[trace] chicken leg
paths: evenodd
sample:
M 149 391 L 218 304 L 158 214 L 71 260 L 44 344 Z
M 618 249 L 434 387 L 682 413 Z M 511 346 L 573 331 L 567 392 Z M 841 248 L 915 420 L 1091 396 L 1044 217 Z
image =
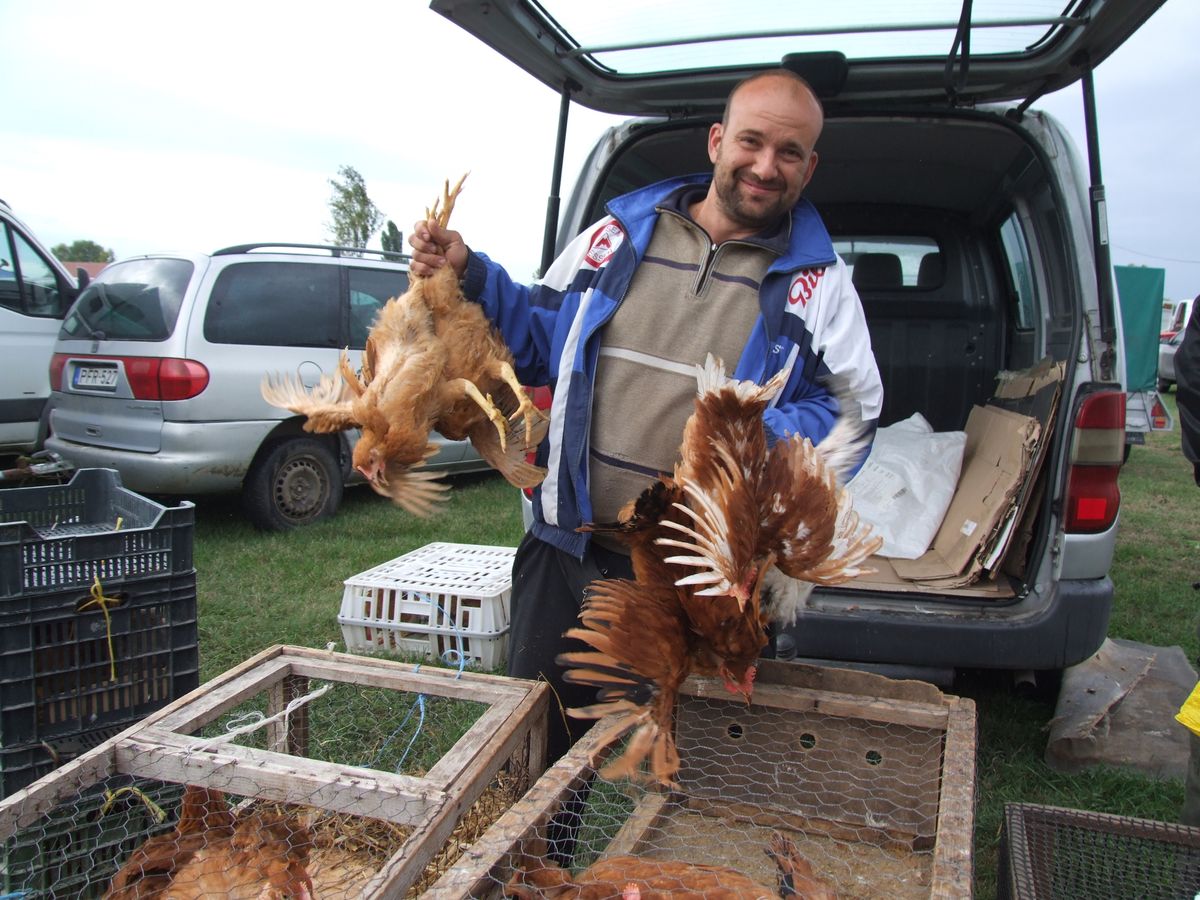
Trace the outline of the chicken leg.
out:
M 493 403 L 490 395 L 484 396 L 472 381 L 464 378 L 458 378 L 447 382 L 445 388 L 448 396 L 460 398 L 467 397 L 475 401 L 495 426 L 498 432 L 502 453 L 507 447 L 507 420 L 503 414 Z
M 533 431 L 536 423 L 543 421 L 546 417 L 544 413 L 535 406 L 519 381 L 511 365 L 501 360 L 498 366 L 497 376 L 510 387 L 518 402 L 518 407 L 509 417 L 509 421 L 516 420 L 518 416 L 523 416 L 525 425 L 525 450 L 533 450 Z

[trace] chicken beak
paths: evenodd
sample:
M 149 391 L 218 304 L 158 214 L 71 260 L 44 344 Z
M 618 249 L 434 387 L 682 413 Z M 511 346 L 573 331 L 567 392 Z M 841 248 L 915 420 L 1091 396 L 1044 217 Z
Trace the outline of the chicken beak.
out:
M 752 665 L 748 666 L 743 676 L 739 681 L 723 664 L 719 671 L 725 682 L 725 687 L 728 692 L 743 697 L 747 705 L 750 705 L 753 691 L 753 684 L 756 674 L 756 666 Z

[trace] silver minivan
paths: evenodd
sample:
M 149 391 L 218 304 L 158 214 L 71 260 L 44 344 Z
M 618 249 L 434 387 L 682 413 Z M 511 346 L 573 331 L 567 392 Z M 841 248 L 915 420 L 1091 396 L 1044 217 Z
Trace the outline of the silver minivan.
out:
M 821 214 L 862 300 L 885 389 L 881 427 L 921 414 L 936 431 L 962 431 L 974 407 L 989 403 L 1001 372 L 1032 370 L 1046 360 L 1063 371 L 1057 413 L 1046 428 L 1045 460 L 1025 492 L 1016 548 L 982 580 L 956 586 L 898 578 L 882 559 L 879 576 L 835 588 L 816 588 L 785 641 L 799 658 L 846 663 L 946 682 L 960 669 L 985 668 L 1046 673 L 1046 681 L 1095 652 L 1106 635 L 1113 596 L 1110 568 L 1119 524 L 1118 480 L 1124 447 L 1124 360 L 1107 239 L 1091 72 L 1161 5 L 1161 0 L 1040 0 L 983 4 L 962 0 L 922 3 L 733 4 L 687 1 L 607 8 L 544 0 L 433 0 L 431 7 L 561 94 L 560 143 L 572 104 L 629 117 L 597 140 L 558 210 L 562 169 L 551 172 L 543 271 L 568 241 L 603 216 L 612 197 L 672 176 L 711 170 L 705 139 L 734 84 L 753 73 L 781 65 L 805 77 L 822 99 L 826 114 L 818 167 L 805 193 Z M 1033 106 L 1039 97 L 1081 80 L 1091 166 L 1085 166 L 1062 125 Z
M 144 493 L 188 496 L 240 491 L 245 514 L 260 528 L 282 531 L 334 513 L 346 483 L 362 479 L 348 465 L 357 430 L 322 436 L 301 430 L 305 419 L 265 403 L 259 388 L 265 373 L 296 373 L 307 386 L 315 385 L 323 373 L 335 373 L 342 347 L 356 366 L 378 308 L 407 288 L 407 264 L 401 256 L 377 251 L 289 244 L 257 244 L 232 247 L 209 254 L 148 254 L 110 264 L 80 296 L 64 317 L 50 367 L 51 395 L 50 431 L 46 446 L 79 467 L 117 468 L 126 487 Z M 445 472 L 486 468 L 469 444 L 437 438 L 442 448 L 429 465 Z

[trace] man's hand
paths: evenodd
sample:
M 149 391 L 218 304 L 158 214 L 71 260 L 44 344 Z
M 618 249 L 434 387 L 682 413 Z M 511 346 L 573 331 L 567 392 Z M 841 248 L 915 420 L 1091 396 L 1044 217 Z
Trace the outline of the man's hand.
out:
M 465 272 L 468 256 L 468 249 L 459 232 L 446 229 L 433 220 L 422 220 L 415 223 L 409 237 L 408 241 L 413 251 L 410 269 L 412 273 L 420 277 L 428 277 L 448 263 L 460 279 Z

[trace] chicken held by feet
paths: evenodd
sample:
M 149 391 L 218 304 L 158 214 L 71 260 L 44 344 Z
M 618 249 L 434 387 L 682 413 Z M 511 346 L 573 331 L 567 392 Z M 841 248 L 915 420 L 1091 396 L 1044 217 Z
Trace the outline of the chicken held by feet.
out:
M 524 456 L 544 438 L 549 421 L 533 404 L 515 376 L 512 354 L 478 305 L 463 298 L 454 270 L 446 266 L 425 278 L 411 273 L 408 291 L 384 304 L 367 338 L 360 371 L 356 373 L 343 350 L 338 374 L 326 375 L 310 390 L 292 375 L 267 376 L 262 385 L 263 397 L 272 404 L 306 416 L 305 430 L 326 433 L 357 427 L 362 431 L 351 461 L 375 489 L 417 516 L 430 514 L 446 488 L 423 464 L 437 448 L 428 440 L 433 430 L 452 440 L 469 439 L 482 458 L 516 487 L 529 488 L 541 482 L 545 470 L 527 463 Z M 447 183 L 442 200 L 427 215 L 445 227 L 462 185 L 461 179 L 452 191 Z
M 634 579 L 593 583 L 581 613 L 581 625 L 566 634 L 587 643 L 593 651 L 560 654 L 566 680 L 600 688 L 598 702 L 570 713 L 587 719 L 619 714 L 604 736 L 611 741 L 633 734 L 622 756 L 605 767 L 604 774 L 640 776 L 642 763 L 649 761 L 649 778 L 670 787 L 680 766 L 671 722 L 678 690 L 689 673 L 721 676 L 729 690 L 750 701 L 757 660 L 767 641 L 768 625 L 791 625 L 813 584 L 837 584 L 868 571 L 863 563 L 881 544 L 851 511 L 849 494 L 838 484 L 839 472 L 864 448 L 864 427 L 853 415 L 844 416 L 819 448 L 799 437 L 782 438 L 769 448 L 761 415 L 788 377 L 785 371 L 763 385 L 726 379 L 722 365 L 711 357 L 699 371 L 695 410 L 685 426 L 679 462 L 672 476 L 659 478 L 621 512 L 618 523 L 585 526 L 585 530 L 609 532 L 629 545 Z

